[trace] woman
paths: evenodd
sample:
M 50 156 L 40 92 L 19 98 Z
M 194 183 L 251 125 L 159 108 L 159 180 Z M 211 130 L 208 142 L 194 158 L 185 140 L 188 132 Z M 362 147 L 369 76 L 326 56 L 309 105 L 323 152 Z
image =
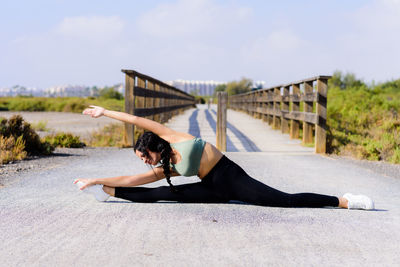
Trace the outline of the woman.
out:
M 342 197 L 329 196 L 311 193 L 290 194 L 279 191 L 264 184 L 252 178 L 240 167 L 225 156 L 216 148 L 212 145 L 187 133 L 178 132 L 152 120 L 120 112 L 112 111 L 96 106 L 91 106 L 82 113 L 97 118 L 103 116 L 109 117 L 123 122 L 130 123 L 147 130 L 138 140 L 134 148 L 136 155 L 146 163 L 157 167 L 145 173 L 137 175 L 95 179 L 77 179 L 73 182 L 83 191 L 94 194 L 97 200 L 104 201 L 111 196 L 137 202 L 154 202 L 159 200 L 198 203 L 224 203 L 235 200 L 257 205 L 279 207 L 320 207 L 329 206 L 353 209 L 362 209 L 369 210 L 374 209 L 374 203 L 370 198 L 360 195 L 346 194 Z M 202 180 L 196 183 L 173 186 L 170 177 L 179 175 L 186 176 L 196 175 Z M 154 182 L 166 178 L 169 185 L 155 188 L 137 187 L 137 186 Z

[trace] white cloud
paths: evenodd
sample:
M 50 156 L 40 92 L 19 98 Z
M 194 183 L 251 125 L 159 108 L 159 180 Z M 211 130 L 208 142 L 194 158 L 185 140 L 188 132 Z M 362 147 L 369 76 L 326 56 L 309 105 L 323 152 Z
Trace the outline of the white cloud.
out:
M 190 36 L 199 37 L 204 34 L 208 36 L 216 34 L 220 34 L 230 30 L 234 30 L 238 23 L 242 22 L 249 18 L 252 12 L 250 8 L 224 5 L 220 5 L 208 0 L 179 0 L 177 2 L 159 5 L 155 8 L 143 14 L 138 20 L 138 26 L 141 31 L 146 34 L 157 37 L 169 37 L 174 38 L 179 37 Z
M 62 22 L 56 27 L 55 32 L 60 35 L 69 38 L 76 38 L 80 40 L 95 40 L 99 41 L 104 40 L 109 40 L 114 38 L 119 35 L 123 31 L 124 25 L 123 21 L 117 16 L 104 17 L 100 16 L 92 16 L 86 17 L 83 16 L 79 17 L 68 17 L 64 18 Z

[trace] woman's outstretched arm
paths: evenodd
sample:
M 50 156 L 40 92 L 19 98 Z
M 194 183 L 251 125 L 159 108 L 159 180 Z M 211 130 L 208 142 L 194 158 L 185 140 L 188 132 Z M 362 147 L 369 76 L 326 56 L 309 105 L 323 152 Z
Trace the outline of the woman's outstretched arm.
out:
M 82 113 L 86 115 L 90 115 L 94 118 L 97 118 L 103 116 L 109 117 L 120 121 L 128 123 L 133 124 L 146 130 L 151 131 L 170 143 L 174 143 L 179 142 L 183 139 L 193 138 L 190 134 L 178 132 L 167 127 L 160 123 L 144 118 L 122 112 L 107 110 L 101 107 L 95 106 L 90 106 L 90 108 L 85 109 Z
M 75 185 L 79 181 L 83 182 L 85 185 L 80 188 L 82 190 L 89 186 L 97 184 L 102 184 L 106 186 L 113 187 L 130 187 L 137 186 L 154 182 L 165 178 L 162 167 L 157 167 L 145 173 L 129 176 L 122 176 L 107 178 L 83 179 L 76 179 L 74 182 Z M 177 176 L 178 174 L 172 171 L 171 176 Z

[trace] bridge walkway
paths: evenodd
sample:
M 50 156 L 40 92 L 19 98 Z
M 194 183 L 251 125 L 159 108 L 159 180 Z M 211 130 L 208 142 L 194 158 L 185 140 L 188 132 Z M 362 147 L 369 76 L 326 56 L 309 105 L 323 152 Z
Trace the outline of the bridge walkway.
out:
M 266 123 L 252 117 L 244 113 L 228 109 L 227 114 L 227 152 L 265 152 L 313 154 L 314 149 L 310 147 L 301 146 L 301 140 L 291 140 L 288 134 L 282 134 L 279 130 L 274 130 Z M 197 108 L 187 110 L 182 114 L 174 117 L 166 124 L 170 127 L 176 130 L 189 133 L 197 137 L 200 137 L 211 144 L 215 145 L 216 141 L 216 132 L 217 106 L 212 104 L 209 110 L 207 105 L 197 105 Z

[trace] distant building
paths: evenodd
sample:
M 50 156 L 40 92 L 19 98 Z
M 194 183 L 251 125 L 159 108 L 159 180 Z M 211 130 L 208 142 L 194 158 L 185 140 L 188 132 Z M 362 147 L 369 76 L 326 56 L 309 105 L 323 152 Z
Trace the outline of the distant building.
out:
M 218 85 L 223 84 L 227 84 L 227 82 L 209 81 L 202 81 L 186 80 L 182 80 L 177 80 L 165 82 L 168 84 L 186 92 L 189 93 L 198 94 L 196 95 L 204 96 L 208 95 L 209 96 L 213 95 L 215 89 Z M 252 86 L 253 90 L 261 89 L 265 86 L 265 81 L 255 81 Z
M 69 85 L 55 86 L 44 89 L 32 88 L 28 88 L 21 86 L 17 85 L 10 88 L 0 88 L 0 97 L 30 96 L 39 97 L 81 97 L 98 96 L 100 88 L 95 87 L 97 86 L 90 87 L 79 85 Z M 111 87 L 122 94 L 124 94 L 125 90 L 124 84 L 117 84 Z
M 188 93 L 191 93 L 203 96 L 209 95 L 213 95 L 215 88 L 216 87 L 221 84 L 226 84 L 226 82 L 220 82 L 211 80 L 209 81 L 205 81 L 183 80 L 179 79 L 177 80 L 171 81 L 167 81 L 166 83 Z
M 75 85 L 64 85 L 60 86 L 55 86 L 44 89 L 44 96 L 49 97 L 82 97 L 93 96 L 93 92 L 92 92 L 91 88 L 83 86 Z
M 0 88 L 0 96 L 5 97 L 24 96 L 42 96 L 43 94 L 42 90 L 37 88 L 33 88 L 16 85 L 10 88 Z

